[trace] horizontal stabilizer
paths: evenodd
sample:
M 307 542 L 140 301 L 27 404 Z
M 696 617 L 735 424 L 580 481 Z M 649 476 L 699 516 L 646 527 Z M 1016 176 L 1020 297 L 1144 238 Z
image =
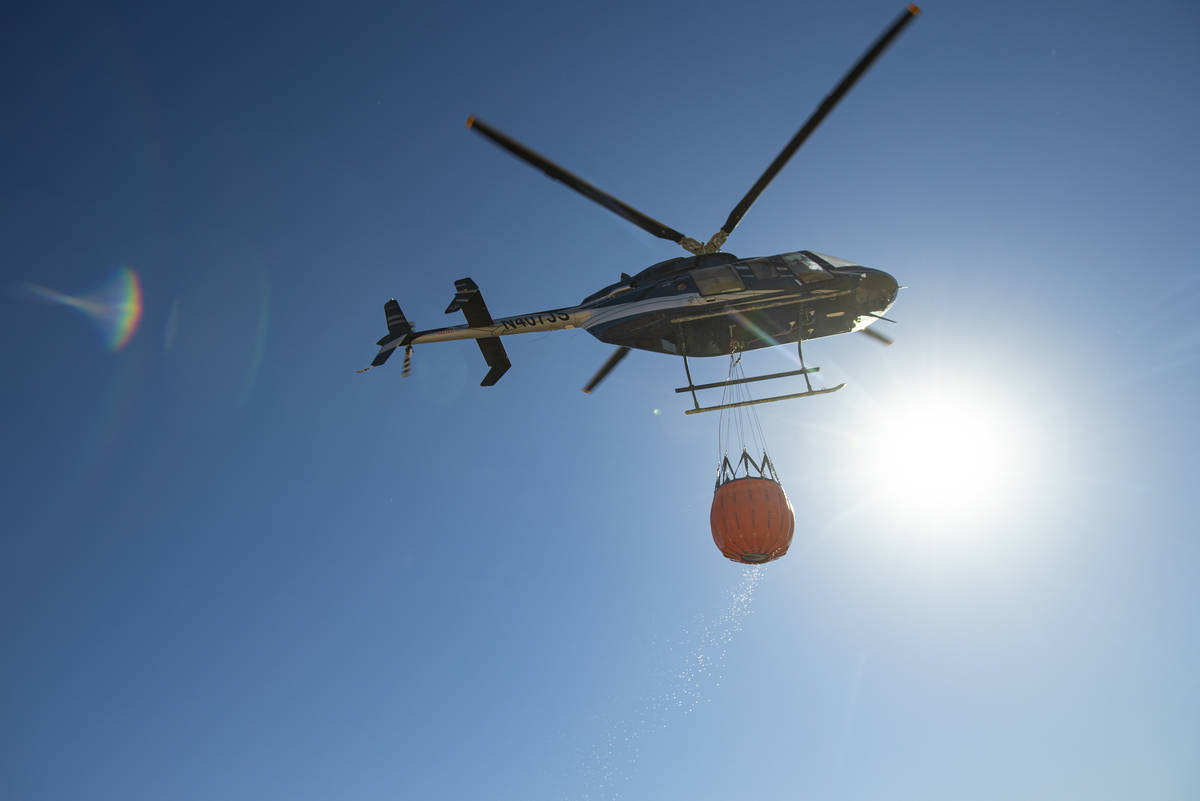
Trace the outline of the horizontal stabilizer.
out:
M 464 314 L 468 324 L 473 327 L 482 327 L 492 325 L 493 320 L 482 298 L 479 288 L 470 277 L 455 281 L 456 294 L 444 312 L 448 314 L 461 310 Z
M 504 347 L 499 337 L 489 337 L 476 340 L 486 362 L 490 368 L 480 386 L 493 386 L 511 366 Z
M 475 328 L 491 326 L 494 322 L 477 285 L 470 277 L 455 280 L 456 294 L 446 309 L 447 314 L 462 311 L 469 326 Z M 490 369 L 480 386 L 493 386 L 512 365 L 498 336 L 475 339 L 484 358 Z

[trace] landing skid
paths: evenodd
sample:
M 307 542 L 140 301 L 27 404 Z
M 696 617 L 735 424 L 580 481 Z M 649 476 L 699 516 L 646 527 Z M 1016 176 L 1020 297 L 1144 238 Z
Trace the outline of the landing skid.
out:
M 682 354 L 688 385 L 674 389 L 676 393 L 691 392 L 694 408 L 683 412 L 688 415 L 705 412 L 742 407 L 833 393 L 843 388 L 845 383 L 829 388 L 814 389 L 808 376 L 819 371 L 819 367 L 807 368 L 804 364 L 801 342 L 797 341 L 797 348 L 802 369 L 696 385 L 691 376 L 686 352 Z M 696 396 L 697 391 L 789 377 L 803 375 L 808 391 L 765 398 L 701 407 Z

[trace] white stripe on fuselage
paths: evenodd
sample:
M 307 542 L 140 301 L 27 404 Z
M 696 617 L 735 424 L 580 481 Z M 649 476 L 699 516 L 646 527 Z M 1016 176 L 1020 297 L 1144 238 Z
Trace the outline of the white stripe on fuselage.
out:
M 589 330 L 596 327 L 613 323 L 625 319 L 643 314 L 687 306 L 699 302 L 699 295 L 695 293 L 689 293 L 685 295 L 673 295 L 665 297 L 651 298 L 595 309 L 585 328 Z
M 687 307 L 702 308 L 709 305 L 736 303 L 740 304 L 758 297 L 780 295 L 780 290 L 749 290 L 733 293 L 726 293 L 706 297 L 695 293 L 647 299 L 596 310 L 590 321 L 584 326 L 587 330 L 644 314 Z
M 717 314 L 721 304 L 735 303 L 741 305 L 759 297 L 780 295 L 780 290 L 748 290 L 704 297 L 695 292 L 621 303 L 608 307 L 577 307 L 540 312 L 496 319 L 488 326 L 458 326 L 417 332 L 410 343 L 417 344 L 468 339 L 476 339 L 577 328 L 590 331 L 595 328 L 612 324 L 644 314 L 689 308 L 699 310 L 710 307 Z M 395 342 L 384 345 L 382 349 L 387 350 L 396 347 Z

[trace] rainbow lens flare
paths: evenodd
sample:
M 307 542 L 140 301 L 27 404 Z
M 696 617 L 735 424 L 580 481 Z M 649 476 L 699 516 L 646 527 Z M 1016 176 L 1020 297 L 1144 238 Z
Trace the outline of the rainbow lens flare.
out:
M 43 299 L 77 309 L 95 323 L 104 335 L 107 347 L 113 351 L 118 351 L 127 345 L 136 331 L 143 312 L 143 295 L 139 277 L 132 268 L 122 267 L 113 277 L 93 292 L 76 297 L 37 285 L 26 284 L 26 288 Z

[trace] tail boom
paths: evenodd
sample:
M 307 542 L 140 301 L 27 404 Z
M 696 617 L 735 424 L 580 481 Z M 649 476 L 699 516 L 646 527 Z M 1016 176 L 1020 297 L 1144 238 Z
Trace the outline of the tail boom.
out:
M 486 325 L 464 325 L 414 332 L 411 342 L 417 344 L 468 339 L 481 339 L 528 333 L 532 333 L 585 327 L 592 314 L 591 310 L 572 307 L 497 319 Z
M 474 281 L 466 277 L 455 282 L 456 293 L 445 313 L 462 311 L 468 324 L 420 331 L 415 331 L 393 298 L 384 305 L 389 332 L 376 343 L 381 348 L 368 368 L 358 371 L 362 372 L 385 363 L 397 348 L 405 347 L 405 376 L 409 373 L 412 347 L 417 344 L 469 339 L 475 339 L 490 370 L 482 381 L 481 386 L 493 386 L 512 365 L 499 337 L 518 334 L 586 327 L 594 312 L 590 309 L 571 307 L 496 319 L 492 318 Z

